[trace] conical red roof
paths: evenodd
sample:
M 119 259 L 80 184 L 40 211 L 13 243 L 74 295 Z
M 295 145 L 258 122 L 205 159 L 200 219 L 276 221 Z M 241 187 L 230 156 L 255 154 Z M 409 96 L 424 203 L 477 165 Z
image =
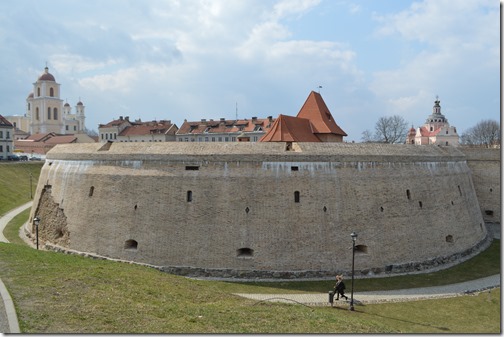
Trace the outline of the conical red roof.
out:
M 297 116 L 299 118 L 304 118 L 310 120 L 314 129 L 315 134 L 331 133 L 343 136 L 348 136 L 336 123 L 320 94 L 312 91 L 299 112 Z

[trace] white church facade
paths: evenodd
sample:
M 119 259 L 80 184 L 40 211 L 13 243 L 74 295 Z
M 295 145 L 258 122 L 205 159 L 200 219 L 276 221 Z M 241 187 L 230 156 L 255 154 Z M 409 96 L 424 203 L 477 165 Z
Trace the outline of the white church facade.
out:
M 16 128 L 31 135 L 38 134 L 53 133 L 62 135 L 71 134 L 85 133 L 85 107 L 81 101 L 76 104 L 74 114 L 71 107 L 68 103 L 63 104 L 63 100 L 60 97 L 61 94 L 60 89 L 61 84 L 57 83 L 55 77 L 49 71 L 47 66 L 44 71 L 33 85 L 33 89 L 28 96 L 26 100 L 26 110 L 24 116 L 5 116 Z
M 422 145 L 432 145 L 455 146 L 459 146 L 459 136 L 457 133 L 456 127 L 452 126 L 448 123 L 448 119 L 441 113 L 440 101 L 437 96 L 433 108 L 433 112 L 428 116 L 424 125 L 416 129 L 412 127 L 409 131 L 406 142 L 409 144 Z

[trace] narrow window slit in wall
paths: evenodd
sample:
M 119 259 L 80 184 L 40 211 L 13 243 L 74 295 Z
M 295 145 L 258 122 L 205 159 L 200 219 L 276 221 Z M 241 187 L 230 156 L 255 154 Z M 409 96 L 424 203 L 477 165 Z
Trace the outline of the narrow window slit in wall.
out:
M 299 171 L 299 167 L 297 166 L 291 166 L 291 171 Z
M 295 191 L 294 194 L 294 199 L 295 203 L 299 203 L 300 201 L 300 193 L 299 191 Z
M 493 192 L 493 189 L 491 187 L 489 191 L 492 192 Z
M 453 236 L 451 235 L 447 235 L 445 239 L 447 241 L 445 242 L 452 243 L 453 241 Z
M 187 193 L 186 198 L 187 202 L 192 202 L 193 199 L 191 198 L 193 198 L 192 193 L 193 192 L 189 190 L 188 192 L 187 190 Z
M 384 208 L 382 207 L 380 207 L 380 211 L 383 212 L 384 210 Z
M 137 250 L 138 246 L 138 242 L 130 239 L 125 242 L 124 249 L 133 250 Z
M 185 170 L 194 171 L 195 171 L 199 170 L 199 166 L 191 165 L 187 165 L 189 166 L 185 166 Z
M 462 195 L 462 191 L 460 185 L 456 186 L 458 187 L 458 190 L 461 197 Z
M 134 209 L 135 210 L 137 210 L 137 204 L 135 204 Z
M 93 196 L 94 190 L 94 186 L 91 186 L 89 192 L 89 197 Z
M 323 208 L 324 213 L 325 212 L 327 212 L 327 208 L 325 205 Z
M 366 254 L 368 253 L 368 246 L 364 245 L 356 245 L 355 248 L 355 253 Z
M 494 213 L 493 210 L 485 210 L 485 214 L 491 216 L 493 216 Z
M 253 257 L 254 250 L 250 248 L 241 248 L 237 250 L 237 257 L 247 258 Z
M 422 208 L 423 208 L 423 206 L 422 201 L 419 201 L 419 207 Z
M 454 205 L 454 203 L 455 202 L 451 201 L 451 205 Z
M 409 200 L 411 199 L 410 191 L 408 188 L 406 191 L 408 201 Z
M 248 214 L 250 210 L 249 207 L 246 207 L 245 212 Z

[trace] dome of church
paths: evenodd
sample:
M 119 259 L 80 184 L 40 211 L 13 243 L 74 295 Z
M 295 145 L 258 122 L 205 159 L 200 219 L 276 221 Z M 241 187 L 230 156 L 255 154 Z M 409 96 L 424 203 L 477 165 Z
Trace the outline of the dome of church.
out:
M 64 104 L 65 108 L 66 106 L 70 106 L 70 105 L 68 102 Z
M 38 81 L 51 81 L 55 82 L 55 77 L 51 74 L 48 71 L 48 67 L 46 67 L 44 72 L 38 79 Z
M 27 99 L 30 99 L 34 97 L 34 95 L 32 91 L 28 96 Z
M 82 106 L 83 104 L 80 100 L 77 104 L 78 106 Z

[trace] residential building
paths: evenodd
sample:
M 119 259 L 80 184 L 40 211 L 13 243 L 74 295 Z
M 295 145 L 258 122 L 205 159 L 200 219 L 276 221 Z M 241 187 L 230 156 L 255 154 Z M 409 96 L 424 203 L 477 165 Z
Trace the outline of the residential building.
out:
M 143 122 L 139 120 L 133 122 L 129 120 L 129 116 L 124 117 L 120 115 L 119 119 L 114 120 L 106 124 L 100 124 L 98 128 L 99 132 L 99 142 L 160 142 L 175 141 L 176 136 L 175 135 L 178 129 L 178 127 L 169 120 Z
M 12 124 L 4 117 L 0 114 L 0 159 L 7 159 L 8 156 L 12 154 L 13 148 L 13 140 L 14 128 Z
M 218 120 L 209 119 L 211 120 L 202 119 L 199 121 L 189 121 L 185 120 L 176 134 L 176 140 L 179 142 L 231 142 L 244 141 L 257 142 L 271 127 L 276 120 L 270 116 L 266 118 L 261 118 L 253 117 L 250 119 L 228 120 L 221 118 Z
M 31 135 L 24 139 L 18 139 L 14 140 L 14 147 L 17 152 L 23 152 L 26 154 L 35 154 L 44 155 L 55 146 L 59 144 L 88 143 L 94 143 L 96 141 L 85 133 L 81 133 L 62 135 L 53 132 L 49 133 L 42 133 Z

